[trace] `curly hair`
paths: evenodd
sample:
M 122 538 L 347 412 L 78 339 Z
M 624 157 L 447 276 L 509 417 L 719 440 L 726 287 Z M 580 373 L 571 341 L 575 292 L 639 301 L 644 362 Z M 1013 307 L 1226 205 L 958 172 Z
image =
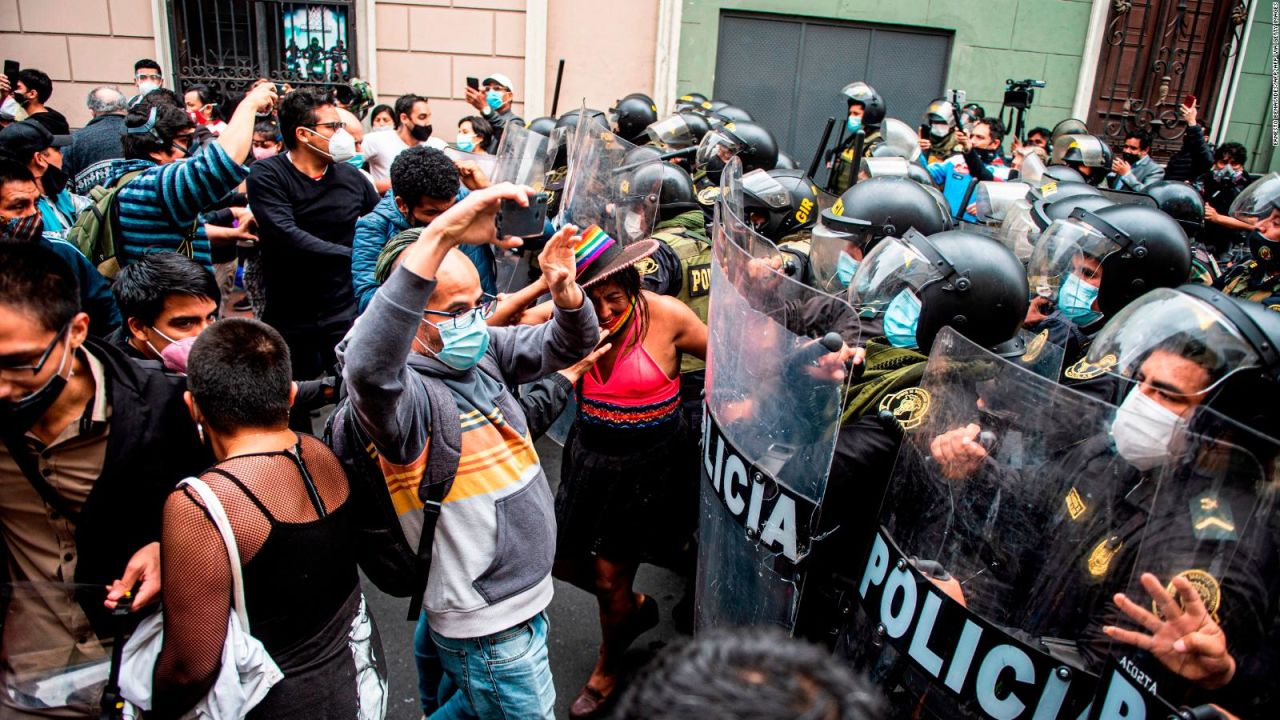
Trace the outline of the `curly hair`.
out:
M 646 668 L 621 699 L 614 717 L 620 720 L 671 720 L 691 718 L 702 720 L 762 720 L 778 718 L 815 718 L 843 720 L 875 720 L 884 716 L 883 701 L 869 683 L 818 646 L 788 637 L 774 628 L 740 628 L 729 631 L 718 631 L 702 635 L 685 644 L 668 648 Z
M 460 179 L 456 166 L 444 153 L 425 144 L 419 144 L 401 152 L 391 164 L 390 175 L 394 196 L 402 200 L 406 207 L 412 209 L 425 197 L 440 200 L 452 199 L 457 195 L 460 185 Z

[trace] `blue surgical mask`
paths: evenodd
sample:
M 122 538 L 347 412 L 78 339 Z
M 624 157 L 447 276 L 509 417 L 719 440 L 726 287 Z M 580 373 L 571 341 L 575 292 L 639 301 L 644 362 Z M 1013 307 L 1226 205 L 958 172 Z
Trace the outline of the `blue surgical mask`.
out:
M 497 90 L 488 90 L 486 93 L 486 104 L 492 109 L 496 111 L 501 107 L 503 103 L 502 92 Z
M 365 162 L 365 157 L 363 153 L 357 153 L 345 161 L 358 169 L 362 169 Z
M 835 277 L 841 287 L 848 287 L 852 280 L 860 263 L 847 253 L 841 252 L 838 257 L 836 265 Z
M 846 122 L 846 126 L 849 133 L 857 133 L 862 127 L 862 122 L 860 117 L 849 116 Z
M 1086 326 L 1100 318 L 1103 314 L 1092 309 L 1092 305 L 1099 295 L 1099 288 L 1086 283 L 1082 278 L 1073 272 L 1063 282 L 1058 295 L 1058 306 L 1064 316 L 1076 324 L 1082 326 Z
M 904 289 L 888 304 L 883 320 L 883 329 L 886 337 L 892 346 L 900 348 L 917 348 L 918 344 L 916 337 L 921 307 L 921 302 L 912 290 Z
M 470 324 L 462 328 L 457 328 L 452 320 L 439 324 L 427 322 L 439 331 L 443 346 L 439 352 L 432 352 L 416 338 L 413 340 L 446 365 L 456 370 L 464 371 L 476 366 L 489 347 L 490 339 L 487 323 L 479 316 L 471 318 Z
M 471 152 L 475 146 L 474 139 L 471 135 L 458 134 L 455 144 L 458 150 L 465 152 Z

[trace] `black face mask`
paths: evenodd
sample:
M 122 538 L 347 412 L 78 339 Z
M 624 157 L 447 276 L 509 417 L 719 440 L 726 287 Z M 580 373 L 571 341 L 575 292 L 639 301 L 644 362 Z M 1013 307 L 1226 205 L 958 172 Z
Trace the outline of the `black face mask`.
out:
M 20 434 L 26 433 L 49 409 L 58 398 L 67 384 L 67 379 L 61 375 L 70 352 L 68 344 L 58 370 L 42 387 L 18 401 L 0 401 L 0 429 L 7 433 Z
M 1140 161 L 1141 156 L 1137 154 L 1129 152 L 1122 153 L 1122 157 L 1125 161 L 1131 165 L 1133 165 Z
M 991 164 L 996 156 L 996 152 L 994 149 L 976 148 L 975 152 L 977 156 L 982 162 L 984 164 Z
M 41 183 L 45 196 L 52 197 L 58 195 L 67 185 L 69 181 L 68 175 L 59 167 L 50 164 L 41 178 Z
M 11 242 L 24 243 L 35 242 L 41 239 L 43 235 L 43 221 L 41 213 L 37 212 L 31 215 L 12 219 L 0 226 L 0 242 Z
M 416 140 L 420 142 L 426 142 L 432 137 L 433 126 L 429 124 L 424 126 L 413 124 L 410 129 L 410 135 Z

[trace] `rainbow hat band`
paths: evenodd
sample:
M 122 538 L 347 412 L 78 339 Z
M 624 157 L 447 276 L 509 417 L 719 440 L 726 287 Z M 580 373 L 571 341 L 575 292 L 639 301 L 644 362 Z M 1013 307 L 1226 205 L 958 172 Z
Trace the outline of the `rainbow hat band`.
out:
M 609 249 L 615 245 L 616 241 L 598 226 L 593 224 L 583 232 L 578 243 L 575 248 L 575 259 L 577 272 L 580 273 Z

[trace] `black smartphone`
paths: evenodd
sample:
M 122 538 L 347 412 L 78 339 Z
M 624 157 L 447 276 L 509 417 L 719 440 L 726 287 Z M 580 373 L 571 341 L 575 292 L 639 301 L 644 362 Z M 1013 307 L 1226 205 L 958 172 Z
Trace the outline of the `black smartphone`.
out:
M 918 129 L 919 137 L 921 139 L 928 139 L 930 132 L 930 126 L 927 124 L 921 124 Z
M 512 199 L 502 199 L 497 217 L 498 235 L 500 239 L 511 236 L 525 238 L 539 237 L 543 235 L 549 197 L 547 193 L 538 193 L 529 197 L 529 204 L 525 208 Z
M 5 59 L 4 64 L 4 74 L 7 78 L 10 86 L 11 91 L 16 88 L 17 78 L 20 71 L 20 64 L 18 61 Z
M 480 87 L 479 79 L 475 77 L 467 77 L 466 82 L 467 86 L 472 89 L 478 91 Z

